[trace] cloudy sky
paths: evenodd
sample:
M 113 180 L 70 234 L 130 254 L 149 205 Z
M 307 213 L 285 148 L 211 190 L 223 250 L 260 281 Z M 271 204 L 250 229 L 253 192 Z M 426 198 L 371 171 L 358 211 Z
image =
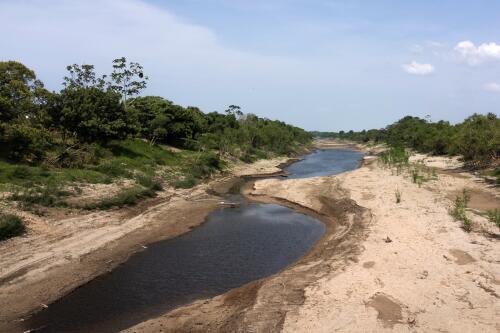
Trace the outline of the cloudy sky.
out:
M 422 0 L 418 1 L 382 0 L 84 0 L 0 0 L 0 20 L 3 32 L 0 42 L 0 60 L 18 60 L 33 68 L 49 89 L 59 90 L 66 65 L 74 63 L 92 63 L 101 73 L 110 72 L 112 59 L 123 56 L 142 64 L 150 78 L 147 94 L 162 96 L 180 104 L 198 106 L 205 111 L 223 111 L 228 104 L 240 105 L 243 111 L 274 119 L 280 119 L 310 130 L 344 130 L 382 127 L 408 114 L 458 122 L 473 113 L 500 112 L 500 1 L 472 0 Z

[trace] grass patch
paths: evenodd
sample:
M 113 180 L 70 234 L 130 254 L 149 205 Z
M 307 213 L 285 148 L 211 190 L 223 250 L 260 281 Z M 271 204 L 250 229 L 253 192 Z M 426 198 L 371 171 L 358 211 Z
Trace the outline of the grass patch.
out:
M 462 227 L 465 231 L 470 232 L 471 230 L 471 220 L 467 216 L 466 212 L 467 206 L 470 200 L 470 195 L 467 189 L 463 189 L 462 194 L 457 196 L 455 200 L 454 205 L 449 214 L 456 220 L 461 222 Z
M 171 181 L 172 185 L 181 188 L 190 188 L 196 185 L 199 181 L 207 178 L 225 167 L 224 162 L 211 152 L 200 152 L 188 151 L 172 152 L 165 147 L 154 145 L 139 139 L 113 142 L 105 148 L 99 147 L 100 152 L 96 164 L 86 165 L 79 168 L 63 168 L 21 165 L 5 161 L 0 161 L 0 190 L 6 190 L 11 192 L 10 199 L 19 203 L 22 208 L 30 210 L 34 209 L 36 205 L 48 207 L 63 207 L 68 206 L 63 198 L 77 191 L 66 192 L 66 188 L 75 188 L 75 183 L 101 183 L 108 184 L 119 178 L 134 179 L 138 185 L 128 189 L 112 198 L 102 200 L 97 203 L 90 204 L 85 208 L 92 209 L 118 207 L 135 203 L 141 198 L 154 196 L 156 191 L 162 190 L 161 181 L 156 178 L 157 171 L 166 168 L 165 172 L 177 175 Z
M 0 214 L 0 241 L 22 234 L 26 230 L 22 219 L 15 215 L 9 214 Z
M 409 164 L 408 163 L 409 159 L 409 155 L 403 147 L 391 147 L 390 149 L 380 154 L 380 159 L 384 165 L 386 165 L 392 167 L 402 167 Z
M 499 229 L 500 227 L 500 209 L 495 209 L 487 212 L 487 216 L 489 221 L 492 223 L 494 223 Z
M 150 198 L 156 196 L 156 191 L 151 188 L 145 188 L 141 186 L 133 186 L 133 187 L 126 189 L 114 196 L 110 198 L 106 198 L 99 201 L 87 204 L 82 208 L 90 210 L 99 209 L 109 209 L 115 207 L 120 207 L 134 205 L 140 200 L 146 198 Z
M 61 198 L 70 194 L 69 192 L 63 190 L 59 181 L 55 178 L 49 178 L 42 184 L 27 183 L 22 187 L 16 187 L 12 189 L 12 193 L 9 199 L 16 201 L 20 204 L 22 208 L 30 210 L 35 205 L 39 205 L 48 207 L 57 206 L 65 206 L 65 205 Z

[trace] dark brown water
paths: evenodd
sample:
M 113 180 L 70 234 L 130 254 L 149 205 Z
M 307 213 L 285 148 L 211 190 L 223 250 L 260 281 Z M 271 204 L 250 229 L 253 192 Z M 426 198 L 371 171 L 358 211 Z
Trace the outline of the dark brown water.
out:
M 40 332 L 115 332 L 199 298 L 211 297 L 249 282 L 275 273 L 292 263 L 305 254 L 324 233 L 324 225 L 317 220 L 282 206 L 269 204 L 248 204 L 240 197 L 242 205 L 237 208 L 222 208 L 212 213 L 205 224 L 182 236 L 150 245 L 145 251 L 135 254 L 125 263 L 110 273 L 96 279 L 74 291 L 35 315 L 26 324 L 26 329 L 40 328 Z M 323 150 L 309 155 L 303 160 L 286 168 L 292 177 L 308 177 L 317 175 L 334 174 L 356 168 L 362 154 L 346 150 Z

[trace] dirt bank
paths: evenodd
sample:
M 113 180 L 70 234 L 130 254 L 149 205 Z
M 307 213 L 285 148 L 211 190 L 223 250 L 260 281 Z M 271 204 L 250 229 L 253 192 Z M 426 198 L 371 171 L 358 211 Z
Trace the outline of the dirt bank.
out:
M 498 256 L 500 248 L 497 229 L 483 217 L 472 212 L 468 213 L 473 222 L 474 232 L 466 234 L 447 212 L 452 205 L 450 194 L 465 187 L 481 193 L 488 193 L 490 198 L 498 198 L 498 190 L 490 187 L 479 179 L 465 174 L 460 177 L 440 173 L 437 180 L 424 183 L 421 188 L 406 177 L 372 163 L 355 171 L 338 176 L 339 185 L 350 191 L 350 197 L 360 205 L 369 209 L 374 214 L 368 237 L 363 243 L 364 250 L 358 258 L 358 263 L 349 264 L 342 273 L 324 277 L 306 289 L 304 305 L 287 314 L 282 330 L 288 332 L 330 332 L 335 331 L 350 332 L 354 331 L 373 332 L 384 331 L 415 332 L 498 332 L 500 311 L 500 262 Z M 402 194 L 402 203 L 396 204 L 395 192 L 398 188 Z
M 59 218 L 34 216 L 26 213 L 24 217 L 28 220 L 28 233 L 0 243 L 0 314 L 0 332 L 15 332 L 21 330 L 19 320 L 31 312 L 36 311 L 97 276 L 111 270 L 130 256 L 134 252 L 142 250 L 145 245 L 152 242 L 177 236 L 203 223 L 207 214 L 223 204 L 217 193 L 224 193 L 231 185 L 236 177 L 249 174 L 262 174 L 273 173 L 280 170 L 277 166 L 287 161 L 286 157 L 272 160 L 264 160 L 250 165 L 246 164 L 238 164 L 227 175 L 189 190 L 181 190 L 169 188 L 159 193 L 158 197 L 144 201 L 136 206 L 112 210 L 78 214 L 67 216 L 61 213 Z
M 386 331 L 409 332 L 498 332 L 500 313 L 500 271 L 498 229 L 480 215 L 470 211 L 468 213 L 473 222 L 473 232 L 467 233 L 449 216 L 453 193 L 466 187 L 487 195 L 482 198 L 498 198 L 498 190 L 487 186 L 482 180 L 469 175 L 439 174 L 438 178 L 419 186 L 411 182 L 409 175 L 397 175 L 395 171 L 381 167 L 374 158 L 369 158 L 360 169 L 337 176 L 290 180 L 269 179 L 256 181 L 246 192 L 254 201 L 277 202 L 321 219 L 328 226 L 325 235 L 308 254 L 295 264 L 272 276 L 253 282 L 212 299 L 201 300 L 140 324 L 124 332 L 377 332 Z M 402 192 L 402 202 L 396 203 L 395 190 Z

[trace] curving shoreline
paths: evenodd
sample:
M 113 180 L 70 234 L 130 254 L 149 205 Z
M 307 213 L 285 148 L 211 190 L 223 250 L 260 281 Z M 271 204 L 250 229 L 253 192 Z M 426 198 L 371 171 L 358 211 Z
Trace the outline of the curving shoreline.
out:
M 413 183 L 408 175 L 400 175 L 376 163 L 376 159 L 368 157 L 358 169 L 335 176 L 282 180 L 257 180 L 243 190 L 252 201 L 278 203 L 317 217 L 327 226 L 327 231 L 310 252 L 297 262 L 272 276 L 256 281 L 213 298 L 198 301 L 132 327 L 123 332 L 329 332 L 336 331 L 403 332 L 412 331 L 497 332 L 499 328 L 500 263 L 498 257 L 500 246 L 498 233 L 485 217 L 469 211 L 475 227 L 471 233 L 465 233 L 448 212 L 452 204 L 449 195 L 464 187 L 483 193 L 489 193 L 490 206 L 498 205 L 500 193 L 470 174 L 451 175 L 445 174 L 420 186 Z M 395 203 L 394 192 L 398 188 L 404 195 L 401 203 Z M 433 163 L 445 163 L 447 158 L 432 157 Z
M 500 198 L 497 190 L 488 188 L 476 178 L 467 174 L 440 174 L 439 178 L 419 187 L 406 178 L 378 165 L 375 158 L 366 157 L 360 164 L 359 168 L 339 175 L 299 179 L 255 179 L 247 183 L 242 192 L 248 200 L 263 203 L 277 203 L 321 220 L 326 226 L 325 234 L 301 259 L 273 275 L 250 283 L 213 298 L 199 300 L 127 329 L 122 332 L 272 332 L 351 331 L 355 330 L 376 331 L 406 331 L 415 327 L 419 330 L 478 330 L 494 333 L 498 328 L 498 311 L 500 264 L 495 256 L 499 249 L 498 238 L 485 236 L 479 228 L 470 234 L 464 233 L 447 213 L 451 203 L 449 195 L 464 187 L 490 193 L 490 198 Z M 177 210 L 181 229 L 174 231 L 180 234 L 203 222 L 204 216 L 217 207 L 214 201 L 195 201 L 208 195 L 227 192 L 236 179 L 232 176 L 212 182 L 200 192 L 192 193 L 191 200 L 177 199 L 178 205 L 165 204 L 171 212 Z M 235 176 L 243 177 L 261 173 L 265 169 L 270 174 L 280 173 L 275 167 L 284 161 L 264 162 L 252 169 L 234 171 Z M 137 231 L 139 237 L 154 234 L 156 230 L 165 230 L 165 224 L 152 222 L 165 211 L 161 204 L 152 207 L 159 210 L 159 215 L 152 214 L 148 225 Z M 478 227 L 488 228 L 484 217 L 474 214 L 473 219 Z M 403 200 L 401 204 L 394 203 L 394 191 L 397 187 L 402 190 Z M 182 218 L 189 209 L 193 214 L 192 226 L 186 225 Z M 132 253 L 123 248 L 123 261 Z M 137 237 L 132 245 L 138 248 L 142 241 Z M 105 263 L 104 258 L 95 258 L 96 265 Z M 440 303 L 433 298 L 437 292 L 440 296 Z M 167 235 L 155 234 L 159 240 Z M 418 251 L 413 244 L 420 244 Z M 443 322 L 442 317 L 452 318 Z
M 311 179 L 283 180 L 270 179 L 250 181 L 241 191 L 248 200 L 260 203 L 277 203 L 318 219 L 326 225 L 325 233 L 309 252 L 296 262 L 273 275 L 250 283 L 210 299 L 200 300 L 174 310 L 162 316 L 148 320 L 122 332 L 157 332 L 161 330 L 168 332 L 273 332 L 281 330 L 286 314 L 302 305 L 305 301 L 304 290 L 321 278 L 343 267 L 350 261 L 355 261 L 357 256 L 361 251 L 361 242 L 367 235 L 366 226 L 370 223 L 371 215 L 368 210 L 356 204 L 336 182 L 334 177 L 315 177 L 315 185 L 303 189 L 301 184 L 305 182 L 310 183 Z M 294 183 L 295 187 L 281 188 L 285 184 Z M 300 193 L 301 198 L 293 197 L 293 193 Z
M 14 238 L 0 244 L 0 305 L 3 309 L 0 314 L 0 331 L 23 332 L 22 322 L 26 316 L 41 309 L 70 292 L 74 289 L 111 270 L 128 259 L 132 254 L 143 249 L 147 244 L 179 236 L 204 223 L 207 215 L 222 205 L 220 195 L 228 191 L 235 179 L 248 174 L 272 174 L 279 171 L 278 166 L 286 162 L 289 158 L 279 158 L 271 160 L 262 160 L 252 164 L 239 164 L 228 175 L 222 176 L 188 190 L 176 190 L 168 188 L 160 193 L 157 198 L 146 200 L 133 207 L 94 212 L 50 222 L 42 232 L 30 232 L 27 236 Z

